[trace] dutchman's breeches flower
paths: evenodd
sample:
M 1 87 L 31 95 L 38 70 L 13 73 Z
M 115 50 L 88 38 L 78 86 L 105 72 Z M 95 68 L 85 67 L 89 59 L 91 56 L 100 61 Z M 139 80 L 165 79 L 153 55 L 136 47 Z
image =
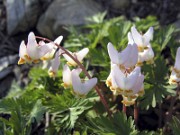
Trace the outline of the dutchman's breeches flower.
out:
M 62 85 L 64 88 L 68 88 L 72 86 L 72 74 L 71 76 L 72 72 L 68 66 L 69 65 L 64 65 L 63 70 L 63 81 Z M 79 74 L 80 74 L 82 70 L 79 68 L 75 69 L 74 70 Z
M 51 47 L 46 44 L 41 44 L 43 43 L 38 44 L 36 40 L 35 36 L 33 32 L 30 32 L 28 36 L 28 41 L 26 46 L 24 41 L 21 42 L 19 50 L 19 54 L 20 60 L 19 58 L 18 64 L 31 63 L 31 62 L 35 63 L 39 62 L 40 58 L 42 57 L 49 52 L 50 52 L 52 47 Z
M 79 51 L 80 52 L 75 52 L 73 53 L 69 51 L 70 54 L 80 62 L 82 62 L 83 58 L 86 56 L 89 51 L 89 49 L 87 48 L 85 48 Z M 67 64 L 70 66 L 77 66 L 77 63 L 71 58 L 66 54 L 63 54 L 64 58 L 67 60 Z
M 131 34 L 129 31 L 128 35 L 128 39 L 129 43 L 131 43 L 135 42 L 137 44 L 138 48 L 138 63 L 137 63 L 140 67 L 143 63 L 144 62 L 148 62 L 146 63 L 151 64 L 153 63 L 154 53 L 151 46 L 150 41 L 152 40 L 153 36 L 153 27 L 150 27 L 147 32 L 143 35 L 140 34 L 135 27 L 134 25 L 131 29 Z
M 132 68 L 136 65 L 138 58 L 138 50 L 136 44 L 128 44 L 128 45 L 123 51 L 119 52 L 115 49 L 111 43 L 108 43 L 107 47 L 108 49 L 108 53 L 112 63 L 115 64 L 116 64 L 121 68 Z
M 50 77 L 55 78 L 57 74 L 58 69 L 60 64 L 60 56 L 61 54 L 59 49 L 55 54 L 55 56 L 53 60 L 52 59 L 52 64 L 50 68 L 49 69 L 48 73 Z
M 72 75 L 72 83 L 73 89 L 75 94 L 79 96 L 83 96 L 87 94 L 96 84 L 97 82 L 97 78 L 92 78 L 86 81 L 84 81 L 82 82 L 79 76 L 79 72 L 76 70 L 72 70 L 71 77 Z
M 120 68 L 115 64 L 114 63 L 111 67 L 111 72 L 108 78 L 107 79 L 106 83 L 110 88 L 112 92 L 116 95 L 122 95 L 124 100 L 122 102 L 126 105 L 134 103 L 135 99 L 139 96 L 142 96 L 144 92 L 144 85 L 143 83 L 144 79 L 144 75 L 141 74 L 140 69 L 141 71 L 140 67 L 136 67 L 133 71 L 129 73 L 127 72 L 122 72 Z M 125 104 L 126 103 L 128 104 Z
M 178 47 L 176 55 L 175 63 L 174 67 L 170 76 L 169 83 L 172 84 L 176 84 L 180 82 L 180 47 Z
M 147 32 L 143 35 L 140 34 L 135 27 L 134 25 L 132 28 L 131 26 L 131 31 L 132 37 L 135 43 L 137 44 L 139 51 L 143 51 L 147 46 L 148 44 L 149 46 L 150 42 L 153 38 L 153 30 L 154 32 L 153 27 L 150 27 Z

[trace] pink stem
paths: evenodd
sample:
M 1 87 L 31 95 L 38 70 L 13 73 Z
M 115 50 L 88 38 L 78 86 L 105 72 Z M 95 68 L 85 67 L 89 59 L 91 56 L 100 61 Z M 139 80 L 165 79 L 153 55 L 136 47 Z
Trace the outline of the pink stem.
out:
M 122 110 L 126 115 L 127 108 L 123 103 L 123 110 Z
M 91 79 L 92 78 L 83 65 L 75 58 L 64 48 L 61 46 L 55 43 L 54 43 L 57 47 L 64 51 L 64 53 L 65 53 L 76 62 L 88 78 Z M 95 89 L 99 96 L 101 101 L 103 104 L 105 108 L 108 113 L 109 116 L 111 116 L 111 112 L 105 99 L 101 93 L 97 85 L 96 84 Z M 50 40 L 49 39 L 37 36 L 36 37 L 36 38 L 49 42 L 54 42 Z
M 138 121 L 138 112 L 137 101 L 135 101 L 134 108 L 134 116 L 135 124 L 137 127 Z

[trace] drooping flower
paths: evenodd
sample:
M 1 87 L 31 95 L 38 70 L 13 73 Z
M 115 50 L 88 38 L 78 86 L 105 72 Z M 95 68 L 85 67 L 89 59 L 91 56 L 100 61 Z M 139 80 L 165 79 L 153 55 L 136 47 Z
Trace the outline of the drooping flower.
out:
M 97 82 L 97 78 L 92 78 L 86 81 L 82 82 L 79 76 L 79 73 L 75 70 L 73 70 L 71 75 L 72 77 L 72 84 L 75 95 L 76 93 L 78 96 L 82 96 L 85 95 L 95 86 Z
M 83 58 L 86 56 L 89 51 L 89 49 L 87 48 L 85 48 L 79 51 L 80 52 L 75 52 L 73 53 L 69 51 L 70 54 L 79 61 L 82 62 Z M 67 60 L 67 64 L 71 66 L 77 66 L 77 63 L 71 58 L 66 54 L 63 54 L 64 58 Z
M 60 64 L 60 50 L 58 50 L 55 55 L 54 60 L 53 58 L 52 63 L 51 67 L 50 67 L 48 72 L 50 77 L 55 78 L 57 74 L 58 69 Z
M 62 84 L 64 88 L 67 88 L 72 86 L 72 74 L 71 76 L 72 72 L 68 66 L 69 65 L 64 65 L 63 70 L 63 84 Z M 75 69 L 74 70 L 79 74 L 80 74 L 82 70 L 79 68 Z
M 145 48 L 143 52 L 139 52 L 138 55 L 138 65 L 142 65 L 143 62 L 146 62 L 150 64 L 153 62 L 154 54 L 154 53 L 150 44 L 148 45 L 147 46 L 146 50 Z
M 28 62 L 29 63 L 33 62 L 34 63 L 40 62 L 39 61 L 41 57 L 42 57 L 52 49 L 47 45 L 46 44 L 40 45 L 37 43 L 35 36 L 33 32 L 30 32 L 28 36 L 28 41 L 26 46 L 24 41 L 21 42 L 19 50 L 19 54 L 20 60 L 19 58 L 18 64 L 23 64 Z
M 128 45 L 123 51 L 119 52 L 115 49 L 111 43 L 108 43 L 107 47 L 108 49 L 108 53 L 112 63 L 115 64 L 117 64 L 119 67 L 124 66 L 126 68 L 130 68 L 135 66 L 137 62 L 138 58 L 138 50 L 136 44 L 128 44 Z
M 131 43 L 135 42 L 138 46 L 138 63 L 136 64 L 141 65 L 144 63 L 142 62 L 146 62 L 150 64 L 153 63 L 154 53 L 151 46 L 150 41 L 151 39 L 152 41 L 153 33 L 153 29 L 151 26 L 148 30 L 144 35 L 140 35 L 134 26 L 131 29 L 131 34 L 129 31 L 128 36 L 128 42 Z
M 175 60 L 174 68 L 172 70 L 169 81 L 170 84 L 176 84 L 180 82 L 180 47 L 178 47 Z
M 147 45 L 149 45 L 151 40 L 153 39 L 153 30 L 154 32 L 153 27 L 150 27 L 147 32 L 143 35 L 140 34 L 137 30 L 135 26 L 133 26 L 132 25 L 131 30 L 132 37 L 134 41 L 137 45 L 140 51 L 147 47 Z
M 50 47 L 48 48 L 52 48 L 50 49 L 52 50 L 47 53 L 42 57 L 41 56 L 41 60 L 48 60 L 52 59 L 58 47 L 54 44 L 60 45 L 61 42 L 63 38 L 63 36 L 60 36 L 54 40 L 54 42 L 47 43 L 46 45 Z M 45 42 L 41 42 L 41 44 L 45 44 Z

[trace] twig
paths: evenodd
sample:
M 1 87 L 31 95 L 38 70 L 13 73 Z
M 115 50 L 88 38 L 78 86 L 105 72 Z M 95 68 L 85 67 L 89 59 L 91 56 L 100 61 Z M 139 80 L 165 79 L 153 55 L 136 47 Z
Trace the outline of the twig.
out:
M 123 107 L 122 111 L 126 114 L 127 108 L 123 103 Z
M 63 53 L 65 53 L 76 62 L 88 78 L 89 79 L 91 79 L 91 76 L 90 75 L 85 68 L 79 61 L 80 60 L 78 60 L 71 55 L 66 49 L 59 45 L 55 43 L 54 43 L 55 45 L 63 51 L 65 52 Z M 103 104 L 105 108 L 108 113 L 109 116 L 111 116 L 111 112 L 105 99 L 101 93 L 98 87 L 96 86 L 95 85 L 95 89 L 99 96 L 101 101 Z M 48 42 L 52 42 L 54 41 L 49 40 L 49 39 L 37 36 L 36 37 L 37 38 Z

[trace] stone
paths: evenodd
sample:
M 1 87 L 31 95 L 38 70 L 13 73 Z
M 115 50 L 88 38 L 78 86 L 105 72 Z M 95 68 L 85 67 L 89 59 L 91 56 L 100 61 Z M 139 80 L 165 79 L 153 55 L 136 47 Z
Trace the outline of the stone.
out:
M 109 3 L 110 1 L 110 5 L 111 9 L 120 10 L 124 9 L 129 6 L 130 2 L 130 0 L 110 0 Z
M 9 35 L 12 35 L 16 34 L 20 32 L 24 32 L 29 30 L 35 26 L 37 22 L 38 18 L 40 15 L 43 9 L 42 8 L 42 2 L 39 0 L 7 0 L 6 4 L 7 16 L 7 30 Z M 46 3 L 47 0 L 46 1 L 44 0 L 45 2 L 43 3 Z
M 46 11 L 43 16 L 41 16 L 38 22 L 37 29 L 41 34 L 50 38 L 54 38 L 67 32 L 62 28 L 65 26 L 78 26 L 86 24 L 85 18 L 91 16 L 95 14 L 103 11 L 103 8 L 96 2 L 92 0 L 54 0 L 51 4 Z

